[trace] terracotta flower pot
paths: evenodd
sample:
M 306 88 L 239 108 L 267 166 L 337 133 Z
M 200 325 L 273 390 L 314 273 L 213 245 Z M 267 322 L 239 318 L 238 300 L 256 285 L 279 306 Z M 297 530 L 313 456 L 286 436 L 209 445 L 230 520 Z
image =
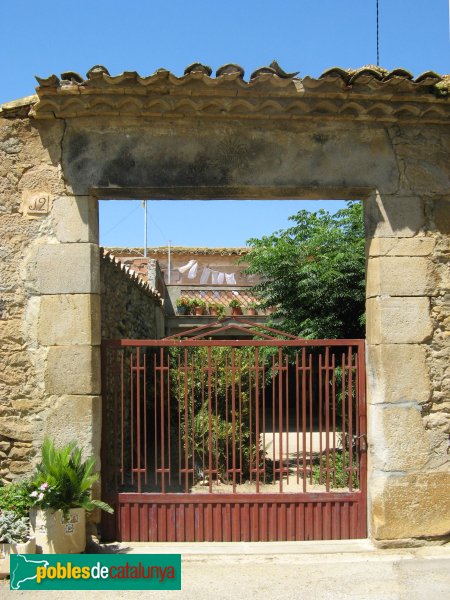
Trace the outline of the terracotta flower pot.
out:
M 202 307 L 195 307 L 194 311 L 196 312 L 194 313 L 196 316 L 200 316 L 204 314 L 204 310 L 206 310 Z
M 86 546 L 86 534 L 85 509 L 81 508 L 73 508 L 69 510 L 69 517 L 65 519 L 62 511 L 58 510 L 54 511 L 50 509 L 43 510 L 39 509 L 30 509 L 30 520 L 32 533 L 36 539 L 36 549 L 38 553 L 66 554 L 79 553 L 84 551 Z
M 248 315 L 252 316 L 256 316 L 257 314 L 257 310 L 254 308 L 248 308 L 247 311 L 248 311 Z
M 231 315 L 236 316 L 242 315 L 243 314 L 242 309 L 241 307 L 236 307 L 231 309 Z

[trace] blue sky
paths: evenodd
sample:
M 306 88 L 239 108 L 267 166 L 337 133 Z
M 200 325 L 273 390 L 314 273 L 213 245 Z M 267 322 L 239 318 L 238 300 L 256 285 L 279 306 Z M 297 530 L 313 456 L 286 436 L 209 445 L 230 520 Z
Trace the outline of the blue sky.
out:
M 208 64 L 215 70 L 224 63 L 235 62 L 244 66 L 247 78 L 255 68 L 268 64 L 275 58 L 285 70 L 316 76 L 331 66 L 354 67 L 376 63 L 376 0 L 228 0 L 224 3 L 213 0 L 88 0 L 40 0 L 18 0 L 4 3 L 1 9 L 0 50 L 1 85 L 0 103 L 34 93 L 34 74 L 42 76 L 72 70 L 85 74 L 93 64 L 104 64 L 112 74 L 133 69 L 146 76 L 162 66 L 180 76 L 188 64 L 198 61 Z M 176 245 L 242 245 L 248 237 L 258 236 L 287 225 L 287 216 L 300 208 L 315 209 L 319 203 L 285 202 L 280 203 L 220 202 L 150 202 L 149 207 L 149 244 L 165 244 L 169 238 Z M 404 67 L 417 75 L 428 69 L 450 74 L 449 0 L 380 0 L 380 65 L 386 68 Z M 107 202 L 101 205 L 101 241 L 106 245 L 141 245 L 143 238 L 143 211 L 138 203 Z M 337 205 L 326 202 L 325 207 L 336 209 Z

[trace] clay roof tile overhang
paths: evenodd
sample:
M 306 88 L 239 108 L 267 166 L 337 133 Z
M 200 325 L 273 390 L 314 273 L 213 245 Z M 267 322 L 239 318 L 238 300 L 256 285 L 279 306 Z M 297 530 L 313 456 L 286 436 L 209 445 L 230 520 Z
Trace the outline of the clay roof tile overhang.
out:
M 317 78 L 308 77 L 300 78 L 297 73 L 287 73 L 274 61 L 270 66 L 257 68 L 246 81 L 243 67 L 231 63 L 220 67 L 213 77 L 211 67 L 197 63 L 188 66 L 183 76 L 178 77 L 165 69 L 159 69 L 150 76 L 142 76 L 132 70 L 112 77 L 103 65 L 96 65 L 89 70 L 85 78 L 71 71 L 45 78 L 38 77 L 37 96 L 4 105 L 0 109 L 1 116 L 21 116 L 26 108 L 30 116 L 39 119 L 90 117 L 183 118 L 188 117 L 222 119 L 282 119 L 354 120 L 392 122 L 400 121 L 442 123 L 450 123 L 450 76 L 427 71 L 416 77 L 404 69 L 387 70 L 370 65 L 357 69 L 330 68 Z

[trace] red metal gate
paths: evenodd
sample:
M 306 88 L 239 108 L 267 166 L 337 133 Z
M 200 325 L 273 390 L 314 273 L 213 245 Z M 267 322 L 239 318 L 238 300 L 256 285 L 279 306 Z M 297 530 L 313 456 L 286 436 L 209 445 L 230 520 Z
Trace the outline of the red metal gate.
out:
M 103 343 L 103 396 L 102 485 L 104 499 L 115 507 L 114 517 L 104 516 L 101 529 L 105 538 L 123 541 L 258 541 L 344 539 L 366 537 L 366 441 L 364 347 L 363 340 L 302 340 L 259 325 L 256 330 L 243 320 L 237 323 L 208 325 L 164 340 L 112 340 Z M 247 338 L 228 339 L 232 335 Z

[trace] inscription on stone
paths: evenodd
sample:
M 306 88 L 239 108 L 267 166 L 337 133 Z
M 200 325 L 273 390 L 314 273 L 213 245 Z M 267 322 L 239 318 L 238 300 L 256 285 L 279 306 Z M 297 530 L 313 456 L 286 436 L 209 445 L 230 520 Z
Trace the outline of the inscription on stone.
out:
M 46 214 L 49 212 L 50 199 L 49 194 L 41 194 L 33 194 L 27 202 L 27 208 L 26 212 L 31 215 L 35 215 Z

